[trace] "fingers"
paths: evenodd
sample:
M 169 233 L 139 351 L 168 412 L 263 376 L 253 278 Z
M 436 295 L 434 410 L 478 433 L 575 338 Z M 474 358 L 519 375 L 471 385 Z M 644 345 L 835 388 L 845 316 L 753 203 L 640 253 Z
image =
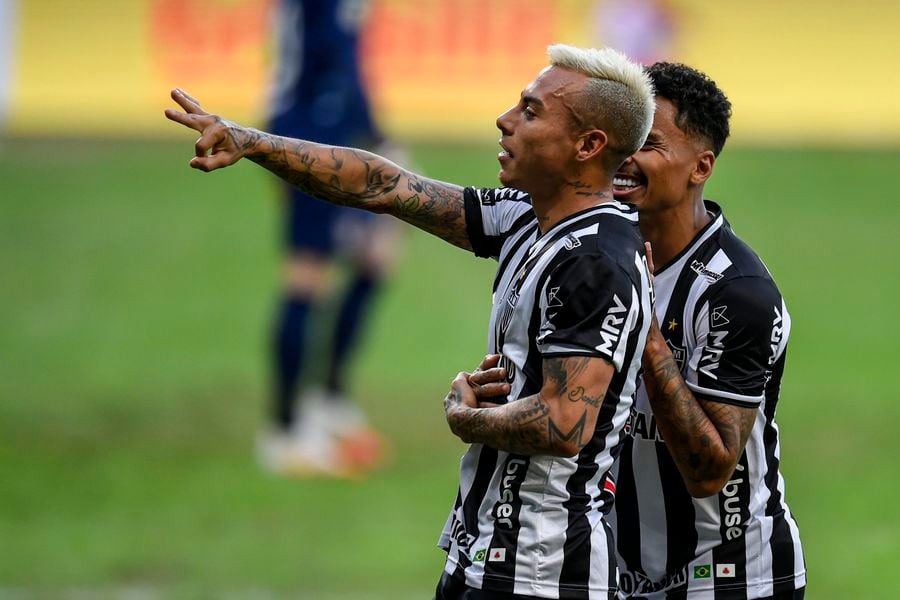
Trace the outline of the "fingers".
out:
M 188 113 L 192 114 L 203 115 L 208 114 L 202 108 L 198 100 L 197 100 L 184 91 L 178 88 L 172 90 L 170 95 L 172 99 Z
M 473 390 L 469 383 L 468 379 L 471 374 L 466 372 L 460 372 L 451 383 L 451 393 L 454 394 L 457 402 L 470 408 L 477 408 L 478 402 Z
M 202 109 L 198 101 L 180 89 L 174 89 L 171 93 L 172 99 L 186 112 L 182 112 L 172 109 L 165 109 L 165 116 L 171 120 L 201 132 L 209 125 L 215 122 L 214 118 Z
M 188 114 L 177 111 L 173 109 L 165 109 L 165 116 L 169 119 L 198 131 L 203 131 L 204 125 L 198 122 L 198 119 L 196 115 Z
M 511 386 L 506 380 L 507 372 L 505 368 L 494 367 L 483 371 L 477 371 L 469 376 L 468 381 L 474 392 L 475 396 L 479 399 L 501 396 L 506 396 L 511 390 Z
M 653 260 L 652 246 L 650 242 L 644 242 L 644 243 L 647 260 L 648 267 L 651 275 L 655 274 L 655 268 Z
M 189 163 L 190 167 L 206 172 L 209 172 L 221 168 L 226 167 L 236 162 L 233 156 L 224 152 L 218 152 L 214 154 L 206 156 L 195 156 Z
M 484 358 L 478 368 L 478 370 L 483 370 L 490 369 L 497 366 L 501 358 L 501 354 L 487 354 Z
M 459 372 L 455 378 L 451 382 L 451 387 L 453 390 L 460 391 L 465 388 L 469 388 L 468 379 L 470 374 L 466 372 Z
M 496 367 L 491 369 L 476 371 L 469 376 L 469 383 L 474 386 L 481 386 L 493 383 L 505 382 L 507 376 L 507 372 L 505 368 Z

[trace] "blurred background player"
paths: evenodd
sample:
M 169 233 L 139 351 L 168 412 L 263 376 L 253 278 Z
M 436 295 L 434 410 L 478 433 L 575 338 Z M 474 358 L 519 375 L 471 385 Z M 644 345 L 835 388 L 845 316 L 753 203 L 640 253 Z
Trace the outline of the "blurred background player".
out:
M 322 202 L 284 185 L 285 259 L 281 299 L 273 323 L 270 427 L 260 439 L 259 456 L 263 467 L 275 473 L 289 476 L 358 474 L 378 465 L 384 459 L 385 443 L 369 425 L 361 409 L 347 397 L 346 380 L 347 362 L 366 323 L 371 304 L 391 266 L 397 235 L 396 225 L 368 213 Z M 385 154 L 387 145 L 373 120 L 361 77 L 358 53 L 359 34 L 369 6 L 364 0 L 279 0 L 275 23 L 279 43 L 270 128 L 276 134 L 343 146 L 348 145 L 376 148 Z M 330 281 L 338 258 L 346 259 L 348 276 L 340 294 L 335 294 Z M 310 366 L 324 365 L 324 379 L 310 372 Z M 318 327 L 327 321 L 329 328 Z

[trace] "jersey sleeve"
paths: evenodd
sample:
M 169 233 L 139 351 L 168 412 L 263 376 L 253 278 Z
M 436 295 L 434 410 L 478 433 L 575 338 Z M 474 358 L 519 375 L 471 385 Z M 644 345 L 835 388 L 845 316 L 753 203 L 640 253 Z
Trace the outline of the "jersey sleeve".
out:
M 539 300 L 541 325 L 537 339 L 538 348 L 544 358 L 573 355 L 601 357 L 612 363 L 617 371 L 622 369 L 628 343 L 638 318 L 640 309 L 639 296 L 631 280 L 619 266 L 602 255 L 579 255 L 566 260 L 552 271 L 541 291 Z
M 743 277 L 723 283 L 720 289 L 714 291 L 695 316 L 694 323 L 696 344 L 686 382 L 692 391 L 715 400 L 744 407 L 756 407 L 763 401 L 771 366 L 785 350 L 788 335 L 788 317 L 780 294 L 772 281 L 759 277 Z
M 504 241 L 517 224 L 523 222 L 523 216 L 533 214 L 529 194 L 510 188 L 493 189 L 468 187 L 464 191 L 465 213 L 467 234 L 475 254 L 480 257 L 498 258 Z

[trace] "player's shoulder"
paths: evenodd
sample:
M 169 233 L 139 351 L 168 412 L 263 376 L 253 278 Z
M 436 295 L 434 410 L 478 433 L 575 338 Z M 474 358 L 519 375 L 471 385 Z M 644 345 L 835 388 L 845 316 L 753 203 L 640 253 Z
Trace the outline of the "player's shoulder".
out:
M 780 299 L 780 291 L 771 273 L 763 261 L 753 248 L 736 234 L 719 208 L 718 216 L 722 221 L 719 228 L 709 241 L 713 245 L 702 254 L 712 257 L 707 264 L 695 258 L 686 265 L 700 277 L 705 277 L 709 283 L 709 295 L 716 297 L 728 297 L 737 300 L 743 299 L 749 301 L 754 299 L 768 302 Z M 708 201 L 707 205 L 718 206 Z
M 597 206 L 589 218 L 589 223 L 595 226 L 591 235 L 586 238 L 585 253 L 594 253 L 602 256 L 607 260 L 630 267 L 634 265 L 636 252 L 640 257 L 644 254 L 643 238 L 640 232 L 637 209 L 633 205 L 616 202 L 611 202 Z
M 615 278 L 632 283 L 640 278 L 637 268 L 637 261 L 643 261 L 644 253 L 643 239 L 639 231 L 637 210 L 631 205 L 613 202 L 600 205 L 580 215 L 567 226 L 568 231 L 562 239 L 564 250 L 563 257 L 567 256 L 582 270 L 593 273 L 600 278 Z

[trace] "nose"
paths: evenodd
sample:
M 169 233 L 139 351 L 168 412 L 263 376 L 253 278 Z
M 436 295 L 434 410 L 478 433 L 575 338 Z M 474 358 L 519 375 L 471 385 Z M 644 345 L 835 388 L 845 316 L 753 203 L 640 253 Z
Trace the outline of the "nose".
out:
M 496 125 L 503 135 L 512 135 L 513 128 L 512 123 L 512 115 L 516 107 L 512 107 L 498 117 L 497 116 Z

